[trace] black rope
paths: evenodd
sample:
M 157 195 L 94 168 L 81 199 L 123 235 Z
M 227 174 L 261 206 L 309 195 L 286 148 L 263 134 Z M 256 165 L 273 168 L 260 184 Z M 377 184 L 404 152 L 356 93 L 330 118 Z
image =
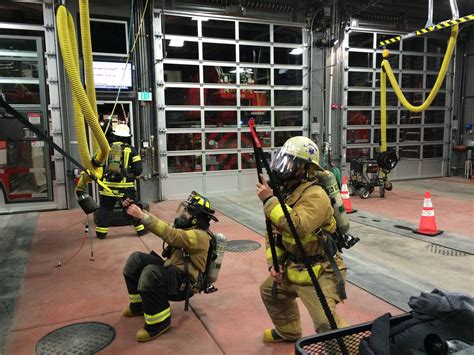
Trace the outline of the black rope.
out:
M 273 265 L 273 267 L 276 273 L 280 272 L 279 267 L 278 260 L 276 251 L 275 240 L 273 233 L 272 224 L 269 218 L 265 215 L 265 220 L 267 235 L 268 235 L 271 253 Z M 263 150 L 258 148 L 254 139 L 252 139 L 252 144 L 253 146 L 259 184 L 263 182 L 261 176 L 263 172 L 260 156 L 264 155 L 263 154 Z M 277 293 L 277 282 L 274 281 L 272 287 L 272 299 L 276 301 Z M 255 127 L 252 128 L 256 133 Z

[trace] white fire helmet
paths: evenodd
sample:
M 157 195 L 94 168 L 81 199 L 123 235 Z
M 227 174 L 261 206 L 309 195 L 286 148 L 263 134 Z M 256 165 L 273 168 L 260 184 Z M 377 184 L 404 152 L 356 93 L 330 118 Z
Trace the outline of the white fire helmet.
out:
M 126 124 L 120 124 L 116 125 L 113 131 L 113 133 L 115 136 L 122 137 L 129 137 L 131 136 L 130 129 Z

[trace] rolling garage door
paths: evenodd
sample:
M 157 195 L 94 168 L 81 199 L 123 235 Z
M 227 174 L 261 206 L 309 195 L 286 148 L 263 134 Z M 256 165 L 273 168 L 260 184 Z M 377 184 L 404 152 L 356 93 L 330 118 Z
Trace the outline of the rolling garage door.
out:
M 156 12 L 154 25 L 155 39 L 155 71 L 157 83 L 159 164 L 162 198 L 181 198 L 194 189 L 205 194 L 213 194 L 251 190 L 255 187 L 255 164 L 248 124 L 248 120 L 253 117 L 256 121 L 261 140 L 268 157 L 291 136 L 308 134 L 308 116 L 307 33 L 302 25 L 253 22 L 249 19 L 216 18 Z
M 343 114 L 344 125 L 343 142 L 345 149 L 345 163 L 354 158 L 373 158 L 377 156 L 380 139 L 380 66 L 382 59 L 382 49 L 377 44 L 382 40 L 393 37 L 394 33 L 354 28 L 346 32 L 344 64 L 344 104 L 347 109 Z M 446 77 L 437 96 L 428 110 L 420 113 L 409 112 L 399 102 L 389 83 L 387 85 L 387 149 L 396 151 L 402 160 L 391 174 L 391 179 L 402 179 L 445 176 L 447 167 L 449 134 L 449 123 L 452 105 L 453 70 L 451 61 Z M 402 91 L 412 104 L 419 105 L 424 102 L 435 82 L 446 50 L 447 38 L 438 38 L 416 37 L 389 46 L 390 54 L 389 60 Z

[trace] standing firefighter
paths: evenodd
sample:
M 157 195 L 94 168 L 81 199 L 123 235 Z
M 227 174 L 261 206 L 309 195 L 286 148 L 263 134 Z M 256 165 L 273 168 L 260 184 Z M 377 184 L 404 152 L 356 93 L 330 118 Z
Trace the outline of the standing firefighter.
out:
M 130 304 L 123 311 L 124 317 L 144 316 L 145 322 L 144 328 L 137 331 L 136 340 L 142 342 L 152 340 L 167 331 L 171 325 L 171 311 L 169 301 L 187 301 L 196 292 L 202 291 L 200 285 L 203 274 L 206 270 L 211 232 L 209 233 L 210 220 L 217 221 L 210 203 L 207 199 L 193 191 L 187 200 L 180 204 L 173 226 L 142 210 L 134 204 L 128 205 L 128 199 L 124 203 L 128 214 L 141 220 L 149 230 L 161 238 L 169 245 L 162 254 L 166 261 L 155 253 L 147 254 L 139 252 L 135 252 L 130 255 L 123 270 L 125 281 L 129 294 Z
M 102 182 L 113 191 L 113 193 L 106 191 L 99 184 L 100 204 L 97 212 L 96 225 L 96 236 L 101 239 L 106 238 L 108 232 L 110 216 L 113 210 L 118 198 L 127 197 L 134 200 L 136 196 L 136 179 L 139 177 L 143 170 L 140 156 L 135 149 L 130 144 L 130 128 L 124 124 L 118 124 L 114 129 L 110 138 L 110 142 L 111 150 L 105 164 Z M 137 219 L 131 219 L 138 236 L 141 236 L 147 233 L 143 224 Z M 128 218 L 125 213 L 123 218 Z
M 335 231 L 336 224 L 330 199 L 322 187 L 315 182 L 316 172 L 323 170 L 319 164 L 319 152 L 316 144 L 306 137 L 299 136 L 288 139 L 280 151 L 275 156 L 270 165 L 274 175 L 283 189 L 285 204 L 321 287 L 338 327 L 348 326 L 346 322 L 335 313 L 336 305 L 345 298 L 343 283 L 345 279 L 345 266 L 337 248 L 327 248 L 332 243 L 326 232 L 331 233 Z M 319 332 L 330 330 L 330 325 L 316 294 L 309 275 L 304 265 L 293 236 L 280 204 L 263 178 L 263 184 L 257 183 L 257 195 L 264 203 L 264 213 L 271 221 L 276 242 L 276 251 L 280 272 L 275 273 L 267 235 L 267 259 L 270 275 L 259 287 L 262 299 L 275 327 L 264 331 L 262 340 L 269 342 L 292 341 L 301 337 L 302 333 L 299 310 L 295 299 L 299 296 L 307 309 L 314 323 L 315 330 Z M 328 259 L 328 251 L 340 271 L 335 272 Z M 273 282 L 277 282 L 276 295 L 272 292 Z M 340 275 L 339 280 L 336 274 Z

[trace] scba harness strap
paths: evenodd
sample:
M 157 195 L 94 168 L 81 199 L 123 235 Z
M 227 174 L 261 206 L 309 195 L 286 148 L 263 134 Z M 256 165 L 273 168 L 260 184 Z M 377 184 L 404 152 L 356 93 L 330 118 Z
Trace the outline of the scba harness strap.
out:
M 348 299 L 345 290 L 345 283 L 341 272 L 334 258 L 338 250 L 342 249 L 338 242 L 338 232 L 330 233 L 320 228 L 318 228 L 314 233 L 321 243 L 324 250 L 324 255 L 309 256 L 310 262 L 319 263 L 329 261 L 330 265 L 334 272 L 338 282 L 338 292 L 341 300 Z M 290 260 L 296 264 L 302 264 L 302 259 L 290 253 L 284 248 L 281 235 L 276 235 L 277 246 L 282 249 L 285 250 L 289 260 Z M 298 198 L 290 207 L 293 208 L 308 189 L 314 186 L 320 186 L 326 193 L 332 204 L 334 203 L 333 199 L 330 195 L 328 189 L 322 184 L 316 181 L 303 190 Z
M 209 283 L 208 276 L 212 262 L 217 258 L 216 251 L 216 243 L 214 234 L 209 230 L 207 230 L 207 234 L 210 236 L 208 254 L 206 259 L 206 263 L 204 272 L 199 272 L 198 278 L 194 284 L 192 284 L 189 275 L 189 263 L 192 263 L 189 253 L 183 249 L 182 249 L 184 261 L 184 266 L 185 278 L 181 286 L 181 290 L 186 290 L 185 306 L 184 310 L 188 312 L 189 306 L 189 300 L 191 293 L 212 293 L 218 290 L 215 286 Z

